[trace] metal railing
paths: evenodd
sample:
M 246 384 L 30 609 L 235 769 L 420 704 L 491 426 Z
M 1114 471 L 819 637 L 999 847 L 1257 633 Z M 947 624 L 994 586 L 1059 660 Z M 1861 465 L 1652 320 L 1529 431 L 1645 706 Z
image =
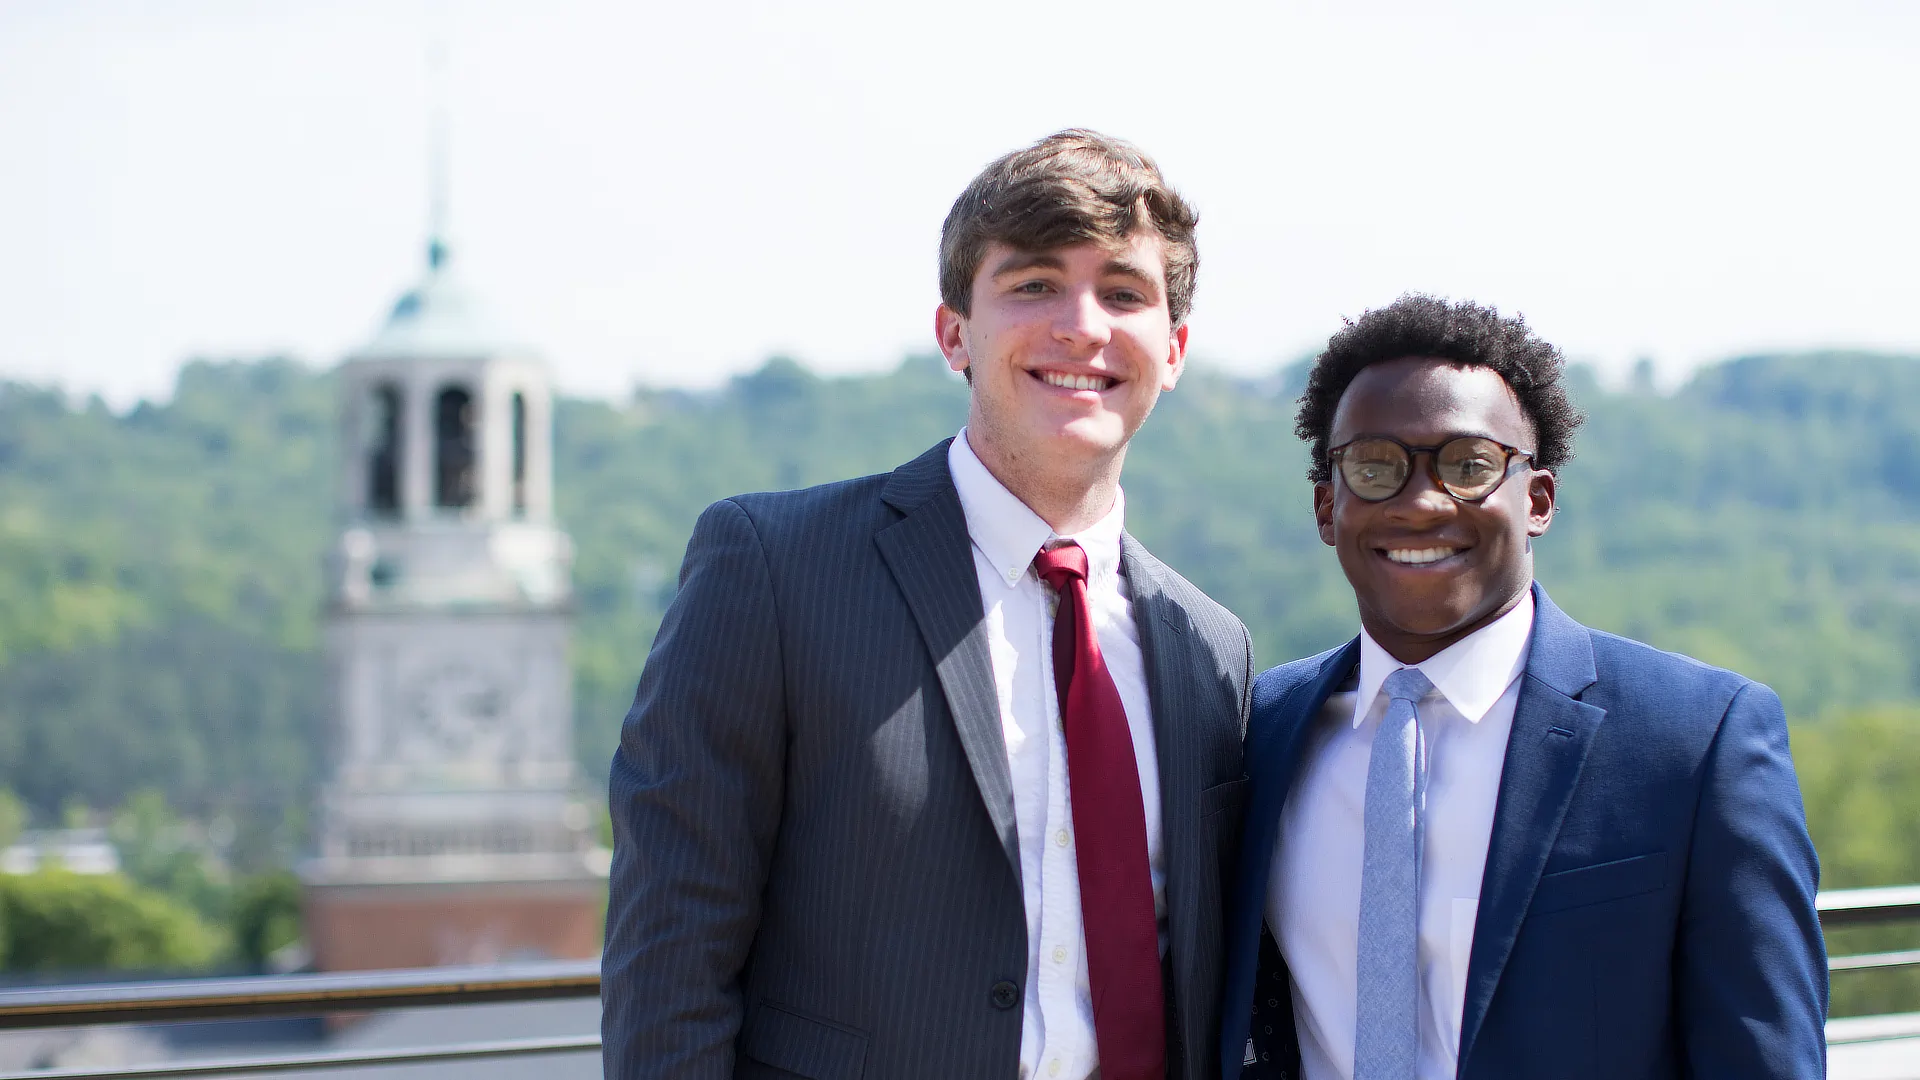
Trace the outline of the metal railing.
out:
M 1823 931 L 1890 924 L 1920 920 L 1920 884 L 1888 887 L 1828 891 L 1818 894 L 1816 904 Z M 1920 1038 L 1920 1012 L 1879 1016 L 1849 1017 L 1827 1022 L 1827 1038 L 1829 1046 Z M 1894 969 L 1920 966 L 1920 949 L 1914 949 L 1829 957 L 1829 973 Z
M 0 1029 L 46 1028 L 115 1023 L 144 1023 L 368 1012 L 382 1009 L 598 997 L 600 985 L 597 959 L 460 968 L 272 976 L 25 989 L 0 991 Z M 313 1053 L 165 1063 L 139 1066 L 0 1074 L 0 1080 L 99 1080 L 248 1074 L 349 1066 L 395 1065 L 457 1060 L 598 1051 L 600 1038 L 593 1035 L 513 1039 L 412 1048 Z M 1823 892 L 1816 901 L 1823 930 L 1920 920 L 1920 885 Z M 1829 1042 L 1839 1044 L 1920 1037 L 1920 1013 L 1845 1019 L 1829 1022 Z M 1831 958 L 1830 969 L 1837 972 L 1920 966 L 1920 949 Z
M 0 1029 L 34 1029 L 116 1023 L 225 1020 L 367 1012 L 384 1009 L 598 997 L 600 983 L 597 959 L 455 968 L 250 977 L 44 988 L 0 991 Z M 128 1080 L 170 1077 L 238 1075 L 341 1067 L 413 1064 L 459 1060 L 599 1051 L 598 1034 L 543 1038 L 506 1039 L 438 1046 L 250 1056 L 129 1066 L 0 1074 L 0 1080 Z
M 386 1008 L 598 997 L 600 980 L 598 959 L 465 967 L 183 980 L 170 982 L 70 986 L 0 991 L 0 1030 L 110 1023 L 304 1016 L 330 1012 L 362 1012 Z
M 601 1047 L 598 1035 L 572 1037 L 511 1039 L 443 1046 L 374 1051 L 329 1052 L 161 1063 L 148 1065 L 32 1071 L 0 1074 L 0 1080 L 158 1080 L 164 1078 L 227 1076 L 385 1065 L 407 1065 L 486 1058 L 596 1051 Z
M 1885 887 L 1822 891 L 1815 899 L 1823 930 L 1920 919 L 1920 884 Z

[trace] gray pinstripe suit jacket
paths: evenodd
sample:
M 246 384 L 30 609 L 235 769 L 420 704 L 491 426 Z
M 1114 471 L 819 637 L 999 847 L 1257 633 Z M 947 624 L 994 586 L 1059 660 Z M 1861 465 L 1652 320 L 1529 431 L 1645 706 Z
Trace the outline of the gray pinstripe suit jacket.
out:
M 709 507 L 691 536 L 678 593 L 655 638 L 611 768 L 610 797 L 616 841 L 603 968 L 605 1075 L 616 1078 L 1012 1078 L 1016 1075 L 1027 950 L 1012 792 L 969 538 L 942 444 L 892 473 L 794 492 L 740 496 Z M 1222 875 L 1231 871 L 1245 789 L 1241 750 L 1251 673 L 1251 643 L 1241 622 L 1125 537 L 1122 553 L 1147 666 L 1158 748 L 1169 905 L 1169 1073 L 1180 1078 L 1215 1077 L 1222 960 Z

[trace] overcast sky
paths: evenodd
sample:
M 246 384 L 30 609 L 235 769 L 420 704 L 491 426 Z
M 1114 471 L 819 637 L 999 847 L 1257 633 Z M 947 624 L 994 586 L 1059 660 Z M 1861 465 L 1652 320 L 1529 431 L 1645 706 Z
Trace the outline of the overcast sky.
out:
M 1064 126 L 1091 126 L 1138 141 L 1200 209 L 1202 266 L 1191 340 L 1195 358 L 1257 372 L 1314 349 L 1340 321 L 1411 289 L 1474 298 L 1523 314 L 1552 341 L 1614 373 L 1649 355 L 1670 381 L 1693 364 L 1751 350 L 1834 345 L 1920 349 L 1920 3 L 1886 2 L 1314 3 L 567 3 L 0 0 L 0 373 L 127 400 L 167 392 L 183 358 L 284 352 L 328 364 L 367 336 L 420 269 L 427 214 L 428 46 L 440 25 L 449 44 L 454 252 L 462 272 L 576 392 L 622 394 L 635 383 L 709 385 L 781 351 L 824 371 L 875 370 L 930 347 L 938 225 L 957 190 L 991 157 Z

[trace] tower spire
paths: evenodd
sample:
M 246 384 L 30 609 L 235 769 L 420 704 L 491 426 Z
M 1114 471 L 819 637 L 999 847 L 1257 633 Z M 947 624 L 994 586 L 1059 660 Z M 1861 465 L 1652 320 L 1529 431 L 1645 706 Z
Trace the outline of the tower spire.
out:
M 448 258 L 448 230 L 450 171 L 450 125 L 447 83 L 447 53 L 444 10 L 432 29 L 427 52 L 429 108 L 428 152 L 429 156 L 428 263 L 431 270 L 439 270 Z

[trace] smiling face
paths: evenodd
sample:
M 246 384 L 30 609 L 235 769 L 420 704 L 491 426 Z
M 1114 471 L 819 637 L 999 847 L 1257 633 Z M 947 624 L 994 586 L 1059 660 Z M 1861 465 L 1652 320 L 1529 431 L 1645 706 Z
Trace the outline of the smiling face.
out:
M 1363 625 L 1376 642 L 1402 663 L 1419 663 L 1495 619 L 1518 603 L 1534 577 L 1528 538 L 1546 533 L 1554 509 L 1555 479 L 1550 472 L 1522 467 L 1479 503 L 1459 501 L 1434 484 L 1424 453 L 1418 456 L 1404 488 L 1388 500 L 1370 503 L 1355 496 L 1338 474 L 1314 487 L 1315 512 L 1323 542 L 1333 546 L 1356 595 Z M 1410 446 L 1434 446 L 1458 435 L 1477 435 L 1523 449 L 1533 449 L 1537 435 L 1510 387 L 1494 369 L 1409 356 L 1365 367 L 1344 391 L 1333 419 L 1330 444 L 1336 447 L 1360 436 L 1391 436 Z
M 1172 389 L 1183 369 L 1187 330 L 1171 325 L 1161 237 L 1143 231 L 1119 246 L 1086 243 L 1042 252 L 1024 252 L 999 243 L 990 244 L 974 279 L 969 316 L 942 305 L 936 316 L 936 337 L 952 369 L 969 373 L 972 386 L 968 440 L 987 467 L 1017 492 L 1016 477 L 1029 477 L 1047 485 L 1116 468 L 1126 443 L 1148 415 L 1161 392 Z

